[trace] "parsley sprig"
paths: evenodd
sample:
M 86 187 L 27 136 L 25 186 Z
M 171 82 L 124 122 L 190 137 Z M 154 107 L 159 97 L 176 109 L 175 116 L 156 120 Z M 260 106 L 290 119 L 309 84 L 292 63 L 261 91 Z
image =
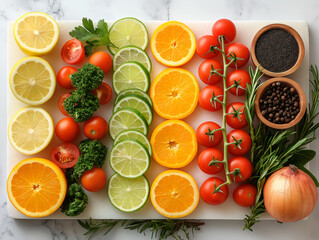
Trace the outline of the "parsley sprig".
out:
M 75 29 L 70 32 L 69 31 L 70 37 L 71 36 L 86 44 L 84 47 L 85 49 L 85 55 L 87 56 L 91 55 L 95 47 L 102 46 L 107 46 L 116 47 L 111 42 L 109 38 L 109 33 L 107 24 L 103 19 L 98 21 L 96 28 L 95 28 L 92 20 L 87 18 L 82 18 L 82 25 L 84 26 L 78 26 L 74 28 Z

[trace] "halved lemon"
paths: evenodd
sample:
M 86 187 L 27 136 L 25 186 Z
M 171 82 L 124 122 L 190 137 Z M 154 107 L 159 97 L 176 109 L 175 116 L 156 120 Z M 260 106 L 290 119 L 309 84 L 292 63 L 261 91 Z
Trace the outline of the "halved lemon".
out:
M 22 59 L 16 63 L 11 71 L 9 78 L 9 82 L 11 90 L 14 96 L 21 101 L 27 104 L 32 105 L 36 105 L 43 104 L 51 98 L 54 93 L 56 85 L 56 81 L 55 74 L 51 66 L 48 62 L 41 58 L 37 57 L 28 57 Z
M 59 29 L 58 25 L 54 19 L 50 16 L 44 13 L 40 12 L 29 12 L 20 17 L 15 23 L 13 31 L 14 37 L 18 45 L 22 51 L 28 55 L 33 56 L 38 56 L 43 55 L 49 53 L 53 49 L 57 42 L 59 37 Z
M 52 119 L 48 112 L 41 108 L 35 107 L 25 107 L 20 110 L 12 119 L 9 124 L 8 130 L 8 134 L 9 140 L 12 146 L 18 151 L 24 154 L 29 155 L 35 154 L 43 150 L 51 141 L 53 136 L 54 130 L 54 124 Z
M 44 217 L 49 215 L 57 210 L 63 202 L 67 191 L 67 184 L 66 179 L 61 169 L 51 161 L 41 158 L 31 158 L 20 161 L 12 170 L 7 181 L 7 191 L 9 199 L 15 208 L 25 215 L 31 217 Z
M 151 142 L 153 157 L 160 165 L 171 168 L 180 168 L 185 166 L 191 162 L 196 155 L 198 146 L 196 138 L 196 134 L 194 130 L 191 126 L 184 122 L 179 120 L 167 120 L 158 125 L 154 130 L 151 137 Z
M 161 214 L 166 217 L 171 218 L 178 218 L 186 216 L 193 212 L 196 208 L 198 204 L 199 200 L 199 191 L 196 183 L 193 177 L 187 173 L 182 171 L 176 170 L 167 170 L 158 175 L 154 181 L 152 185 L 150 194 L 152 203 L 155 209 Z
M 194 111 L 196 107 L 198 102 L 199 92 L 199 85 L 197 80 L 194 75 L 190 72 L 184 69 L 180 68 L 167 68 L 158 75 L 154 80 L 151 85 L 150 92 L 150 96 L 153 102 L 154 108 L 157 114 L 166 119 L 182 119 L 190 115 Z
M 174 21 L 168 21 L 157 28 L 154 32 L 151 39 L 151 50 L 156 60 L 162 64 L 171 67 L 175 67 L 180 66 L 188 62 L 193 56 L 195 52 L 196 46 L 196 40 L 194 35 L 190 28 L 184 24 L 180 22 Z

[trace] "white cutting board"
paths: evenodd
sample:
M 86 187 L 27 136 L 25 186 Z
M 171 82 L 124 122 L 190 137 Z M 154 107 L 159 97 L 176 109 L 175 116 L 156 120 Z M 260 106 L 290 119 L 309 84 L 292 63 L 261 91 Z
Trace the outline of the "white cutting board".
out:
M 89 218 L 98 219 L 158 219 L 163 218 L 153 207 L 149 199 L 147 203 L 143 208 L 134 213 L 125 213 L 121 212 L 112 206 L 107 196 L 106 188 L 97 193 L 87 192 L 89 198 L 89 202 L 84 212 L 75 218 L 78 219 L 85 219 Z M 232 199 L 232 195 L 233 189 L 238 185 L 232 184 L 229 188 L 229 196 L 226 202 L 218 206 L 210 206 L 200 199 L 198 206 L 193 213 L 185 217 L 191 219 L 243 219 L 250 209 L 237 206 Z M 299 32 L 305 44 L 305 55 L 303 63 L 297 71 L 289 77 L 295 80 L 303 87 L 308 99 L 309 93 L 309 42 L 308 27 L 305 22 L 297 21 L 292 22 L 280 22 L 291 26 Z M 52 66 L 56 74 L 61 67 L 66 65 L 62 60 L 60 54 L 61 49 L 64 43 L 71 38 L 68 33 L 76 26 L 81 25 L 80 21 L 76 22 L 61 21 L 58 22 L 60 29 L 60 37 L 58 43 L 53 52 L 43 58 L 47 60 Z M 265 21 L 237 21 L 235 23 L 237 30 L 237 36 L 234 42 L 240 42 L 244 44 L 249 48 L 252 40 L 256 32 L 264 26 L 275 22 Z M 198 105 L 195 111 L 188 117 L 184 120 L 195 129 L 204 121 L 214 121 L 221 125 L 221 121 L 222 111 L 216 113 L 205 111 Z M 13 21 L 8 26 L 8 44 L 7 48 L 8 64 L 8 77 L 12 68 L 17 61 L 27 56 L 18 48 L 13 36 Z M 68 91 L 57 85 L 54 96 L 48 102 L 41 106 L 50 113 L 55 123 L 59 120 L 64 117 L 59 111 L 57 102 L 60 96 Z M 197 165 L 197 156 L 204 148 L 199 146 L 198 154 L 192 162 L 186 167 L 181 169 L 191 174 L 195 179 L 200 189 L 202 182 L 211 176 L 202 172 Z M 9 86 L 7 86 L 7 121 L 8 123 L 15 113 L 26 105 L 15 99 L 12 94 Z M 204 34 L 211 34 L 211 29 L 214 22 L 204 21 L 206 22 L 185 22 L 193 31 L 197 39 Z M 15 151 L 7 140 L 7 174 L 9 174 L 12 168 L 20 161 L 29 157 Z M 183 67 L 192 72 L 198 80 L 201 89 L 206 86 L 199 78 L 197 73 L 198 67 L 203 60 L 195 54 L 193 59 Z M 151 185 L 157 175 L 166 169 L 152 160 L 151 165 L 146 175 Z M 153 57 L 148 46 L 147 51 L 153 64 L 151 78 L 154 79 L 160 72 L 166 68 L 157 62 Z M 112 113 L 114 95 L 112 101 L 100 108 L 96 114 L 104 117 L 108 121 Z M 55 135 L 53 140 L 49 146 L 43 151 L 35 156 L 42 157 L 50 159 L 50 150 L 62 142 Z M 8 211 L 10 217 L 17 218 L 28 218 L 15 209 L 8 199 Z M 159 21 L 144 22 L 148 30 L 150 38 L 154 30 L 163 22 Z M 69 219 L 65 215 L 58 211 L 45 218 L 48 219 Z M 150 129 L 150 135 L 153 129 L 163 120 L 154 113 L 154 119 Z M 104 167 L 108 180 L 113 173 L 107 161 Z M 233 101 L 239 101 L 244 102 L 244 97 L 235 97 L 228 93 L 229 103 Z M 112 140 L 107 136 L 102 142 L 109 147 L 108 156 L 112 145 Z M 111 85 L 111 72 L 105 76 L 104 81 Z M 76 141 L 77 144 L 85 136 L 81 135 Z M 251 60 L 243 69 L 248 70 L 248 65 L 252 65 Z M 266 213 L 261 219 L 270 219 Z M 216 176 L 224 178 L 222 173 Z M 221 149 L 222 143 L 217 147 Z M 228 127 L 228 131 L 233 130 Z

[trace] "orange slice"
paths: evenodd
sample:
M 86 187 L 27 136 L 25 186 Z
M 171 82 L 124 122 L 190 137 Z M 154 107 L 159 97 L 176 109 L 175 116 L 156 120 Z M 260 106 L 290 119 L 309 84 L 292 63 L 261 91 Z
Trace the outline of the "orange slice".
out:
M 161 214 L 166 217 L 171 218 L 178 218 L 186 216 L 193 212 L 197 206 L 199 201 L 199 191 L 196 183 L 193 177 L 187 173 L 182 171 L 176 170 L 167 170 L 158 175 L 152 184 L 150 196 L 151 196 L 151 201 L 155 209 Z
M 184 118 L 188 116 L 194 111 L 196 107 L 198 102 L 199 92 L 199 87 L 198 82 L 194 75 L 190 72 L 184 69 L 180 68 L 168 68 L 160 73 L 155 79 L 152 83 L 150 93 L 156 113 L 162 117 L 168 119 L 180 119 Z
M 190 28 L 184 24 L 180 22 L 174 21 L 169 21 L 159 26 L 154 32 L 151 39 L 151 50 L 156 60 L 162 64 L 171 67 L 175 67 L 180 66 L 188 62 L 193 56 L 195 52 L 196 46 L 196 40 L 194 35 Z
M 9 199 L 14 206 L 18 210 L 23 214 L 30 217 L 45 217 L 56 211 L 61 205 L 65 197 L 67 189 L 67 184 L 66 179 L 61 169 L 51 161 L 41 158 L 30 158 L 21 161 L 14 167 L 9 176 L 7 182 L 7 191 Z
M 186 123 L 182 121 L 178 120 L 167 120 L 158 125 L 154 130 L 151 137 L 151 144 L 153 153 L 153 157 L 160 165 L 171 168 L 180 168 L 185 166 L 191 162 L 195 156 L 197 152 L 197 146 L 196 134 L 193 128 Z

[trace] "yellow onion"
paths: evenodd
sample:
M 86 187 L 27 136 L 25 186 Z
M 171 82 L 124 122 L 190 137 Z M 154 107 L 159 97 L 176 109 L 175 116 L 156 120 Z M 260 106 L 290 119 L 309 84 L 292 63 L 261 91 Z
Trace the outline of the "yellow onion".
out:
M 308 216 L 314 210 L 318 196 L 318 192 L 315 184 L 309 175 L 304 172 L 293 165 L 290 165 L 279 170 L 273 173 L 267 180 L 263 191 L 264 199 L 264 203 L 267 211 L 272 217 L 281 222 L 293 222 L 298 221 Z

